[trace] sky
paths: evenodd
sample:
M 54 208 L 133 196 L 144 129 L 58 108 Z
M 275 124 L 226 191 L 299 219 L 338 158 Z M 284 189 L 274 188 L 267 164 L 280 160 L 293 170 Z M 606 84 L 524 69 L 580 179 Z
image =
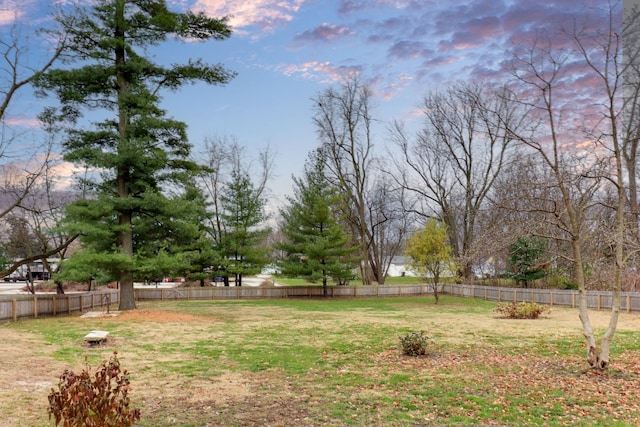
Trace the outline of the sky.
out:
M 379 122 L 374 137 L 380 153 L 384 152 L 387 125 L 395 119 L 417 129 L 421 119 L 419 105 L 425 95 L 440 90 L 457 81 L 499 81 L 505 76 L 504 63 L 513 49 L 531 42 L 537 33 L 546 28 L 570 27 L 586 18 L 601 17 L 605 0 L 293 0 L 167 0 L 172 9 L 202 11 L 213 17 L 228 16 L 234 34 L 228 40 L 203 43 L 167 43 L 156 52 L 158 61 L 184 62 L 190 57 L 221 64 L 239 74 L 226 86 L 197 85 L 164 96 L 163 105 L 170 116 L 187 123 L 190 141 L 198 153 L 206 138 L 233 137 L 252 154 L 267 146 L 275 153 L 274 177 L 270 183 L 272 204 L 278 205 L 291 190 L 291 174 L 300 175 L 307 155 L 318 143 L 313 122 L 312 98 L 330 87 L 338 87 L 345 76 L 354 73 L 373 90 L 374 116 Z M 46 19 L 45 14 L 52 1 L 0 0 L 0 28 L 4 34 L 14 20 L 36 24 Z M 7 119 L 17 127 L 32 124 L 42 100 L 35 101 L 25 92 Z

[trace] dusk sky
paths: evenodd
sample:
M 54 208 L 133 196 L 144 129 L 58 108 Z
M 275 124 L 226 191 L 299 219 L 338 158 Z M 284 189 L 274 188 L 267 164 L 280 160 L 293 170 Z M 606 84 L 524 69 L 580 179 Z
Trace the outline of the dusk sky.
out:
M 220 87 L 195 86 L 163 98 L 168 115 L 188 123 L 191 143 L 200 151 L 204 137 L 234 137 L 252 153 L 269 144 L 276 153 L 273 188 L 276 205 L 291 188 L 291 173 L 299 175 L 307 153 L 318 144 L 312 120 L 312 97 L 332 85 L 337 85 L 346 73 L 355 72 L 374 90 L 375 117 L 380 121 L 375 135 L 376 145 L 383 152 L 387 124 L 395 119 L 416 127 L 420 120 L 418 105 L 423 97 L 431 91 L 442 89 L 456 80 L 479 81 L 490 79 L 500 80 L 504 73 L 501 65 L 515 46 L 530 43 L 536 33 L 544 28 L 572 27 L 575 21 L 583 22 L 587 14 L 593 23 L 602 17 L 607 1 L 573 0 L 542 1 L 520 0 L 244 0 L 170 0 L 169 4 L 177 10 L 189 8 L 217 17 L 228 15 L 235 34 L 227 41 L 163 45 L 157 56 L 158 61 L 184 62 L 190 57 L 221 64 L 239 74 L 229 85 Z M 9 24 L 16 16 L 20 22 L 41 22 L 47 2 L 24 0 L 0 0 L 0 19 L 3 31 L 8 31 Z M 9 123 L 29 123 L 39 111 L 39 102 L 31 103 L 26 93 L 19 98 L 21 104 L 11 112 Z

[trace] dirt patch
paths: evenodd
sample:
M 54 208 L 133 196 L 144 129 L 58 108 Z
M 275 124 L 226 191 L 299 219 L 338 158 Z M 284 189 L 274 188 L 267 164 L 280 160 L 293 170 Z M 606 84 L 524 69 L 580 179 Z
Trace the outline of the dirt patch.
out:
M 119 318 L 122 320 L 147 321 L 152 322 L 200 322 L 206 319 L 209 323 L 211 321 L 211 317 L 206 317 L 168 311 L 144 309 L 137 309 L 135 310 L 129 310 L 120 313 Z

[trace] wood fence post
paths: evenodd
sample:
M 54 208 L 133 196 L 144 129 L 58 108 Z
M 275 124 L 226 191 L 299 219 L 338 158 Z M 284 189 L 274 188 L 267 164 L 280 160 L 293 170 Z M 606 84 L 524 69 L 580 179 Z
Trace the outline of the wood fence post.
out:
M 631 311 L 631 299 L 630 295 L 628 295 L 626 296 L 627 312 L 630 313 Z
M 17 321 L 17 303 L 16 299 L 13 299 L 12 302 L 12 310 L 13 318 L 14 322 Z
M 34 318 L 37 318 L 38 316 L 38 299 L 39 298 L 35 297 L 33 299 L 33 306 L 34 314 Z
M 554 304 L 554 294 L 551 290 L 550 295 L 550 306 L 553 306 Z
M 52 304 L 53 304 L 52 308 L 52 312 L 53 316 L 56 316 L 57 312 L 56 301 L 56 297 L 55 294 L 52 298 Z

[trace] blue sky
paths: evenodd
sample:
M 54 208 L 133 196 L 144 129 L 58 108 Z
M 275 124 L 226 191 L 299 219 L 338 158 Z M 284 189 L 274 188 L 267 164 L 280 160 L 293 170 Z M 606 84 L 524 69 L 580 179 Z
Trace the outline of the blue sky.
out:
M 172 43 L 162 46 L 156 54 L 159 62 L 169 61 L 182 62 L 191 57 L 222 64 L 239 74 L 229 85 L 220 87 L 193 86 L 164 97 L 164 105 L 170 116 L 188 123 L 191 142 L 198 152 L 205 137 L 230 136 L 253 152 L 269 144 L 276 154 L 274 179 L 271 184 L 276 204 L 291 188 L 291 173 L 299 175 L 307 153 L 318 144 L 312 120 L 311 98 L 331 85 L 338 85 L 345 74 L 355 71 L 374 91 L 374 116 L 380 121 L 375 135 L 377 148 L 383 153 L 387 122 L 398 120 L 417 127 L 420 120 L 418 105 L 423 97 L 431 91 L 442 89 L 456 80 L 500 80 L 504 78 L 503 63 L 515 46 L 529 43 L 539 30 L 563 25 L 568 28 L 588 15 L 597 20 L 606 1 L 585 0 L 531 1 L 527 0 L 234 0 L 168 0 L 175 9 L 191 8 L 217 17 L 228 15 L 235 34 L 227 41 L 182 44 Z M 0 0 L 0 24 L 3 31 L 8 30 L 10 21 L 40 23 L 50 1 Z M 32 123 L 42 101 L 34 102 L 24 93 L 19 105 L 10 112 L 9 121 L 17 126 Z

